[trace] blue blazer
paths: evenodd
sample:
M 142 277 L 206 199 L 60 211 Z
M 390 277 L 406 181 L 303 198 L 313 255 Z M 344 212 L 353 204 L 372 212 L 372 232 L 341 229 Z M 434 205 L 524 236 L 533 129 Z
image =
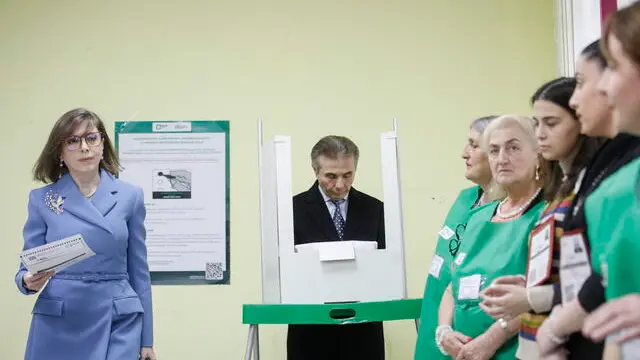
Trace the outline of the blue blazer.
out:
M 137 359 L 141 347 L 153 346 L 153 327 L 152 298 L 149 269 L 147 261 L 144 194 L 141 188 L 117 179 L 105 170 L 101 170 L 99 187 L 89 200 L 83 196 L 69 174 L 62 176 L 57 182 L 30 191 L 28 205 L 28 216 L 23 230 L 24 250 L 80 233 L 87 244 L 96 254 L 55 274 L 40 292 L 33 308 L 25 359 L 73 360 L 128 359 Z M 22 263 L 15 277 L 18 289 L 25 294 L 34 294 L 23 286 L 23 277 L 26 271 Z M 50 198 L 63 198 L 61 212 L 51 205 Z

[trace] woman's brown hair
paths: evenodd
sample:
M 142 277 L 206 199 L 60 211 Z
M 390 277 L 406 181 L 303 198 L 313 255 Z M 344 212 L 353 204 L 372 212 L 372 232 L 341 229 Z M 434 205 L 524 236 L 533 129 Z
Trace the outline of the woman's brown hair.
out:
M 607 58 L 611 60 L 610 51 L 610 35 L 615 36 L 620 43 L 623 50 L 632 61 L 640 68 L 640 2 L 636 2 L 612 14 L 607 18 L 603 27 L 603 35 L 601 40 L 602 50 Z
M 550 202 L 558 198 L 564 198 L 570 195 L 578 179 L 580 172 L 589 162 L 604 142 L 603 138 L 589 137 L 580 134 L 574 148 L 575 156 L 566 174 L 562 170 L 558 161 L 546 161 L 545 167 L 541 166 L 541 177 L 544 177 L 547 186 L 544 188 L 543 199 L 548 202 Z M 551 80 L 539 87 L 530 99 L 531 105 L 534 105 L 536 101 L 548 101 L 563 109 L 570 114 L 573 120 L 578 123 L 576 112 L 570 105 L 570 99 L 576 87 L 576 82 L 575 78 L 562 77 Z
M 65 140 L 71 136 L 76 128 L 81 124 L 87 121 L 89 122 L 89 128 L 95 128 L 100 132 L 103 138 L 103 157 L 100 162 L 100 168 L 104 169 L 114 175 L 118 173 L 120 169 L 120 164 L 113 145 L 107 133 L 103 122 L 97 114 L 89 110 L 82 108 L 77 108 L 69 111 L 64 114 L 57 120 L 50 133 L 47 141 L 33 169 L 33 176 L 34 180 L 46 183 L 51 183 L 56 181 L 63 175 L 68 172 L 68 168 L 61 162 L 62 147 Z

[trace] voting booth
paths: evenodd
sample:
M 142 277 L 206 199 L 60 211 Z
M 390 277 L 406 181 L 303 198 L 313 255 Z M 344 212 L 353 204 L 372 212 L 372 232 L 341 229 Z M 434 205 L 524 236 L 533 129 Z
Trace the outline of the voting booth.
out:
M 401 187 L 398 154 L 397 120 L 393 121 L 393 131 L 380 133 L 380 155 L 384 205 L 385 249 L 378 249 L 376 241 L 357 241 L 350 239 L 294 245 L 293 203 L 291 147 L 292 141 L 291 136 L 277 135 L 267 140 L 263 139 L 262 122 L 258 122 L 260 202 L 262 304 L 245 304 L 243 308 L 243 323 L 251 325 L 244 359 L 259 359 L 258 324 L 343 324 L 356 322 L 418 319 L 420 312 L 420 299 L 407 300 L 402 212 Z

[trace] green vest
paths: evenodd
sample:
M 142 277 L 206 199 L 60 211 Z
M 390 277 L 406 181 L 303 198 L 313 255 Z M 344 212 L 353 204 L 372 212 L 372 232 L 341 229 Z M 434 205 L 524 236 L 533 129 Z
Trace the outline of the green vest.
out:
M 584 212 L 587 223 L 587 232 L 591 248 L 591 254 L 594 270 L 603 276 L 607 299 L 614 299 L 635 292 L 640 292 L 640 268 L 638 258 L 640 251 L 640 157 L 629 163 L 610 176 L 586 199 Z
M 438 349 L 435 342 L 435 333 L 438 323 L 438 308 L 443 294 L 451 279 L 451 272 L 450 268 L 453 257 L 450 252 L 450 241 L 455 239 L 457 229 L 459 235 L 462 235 L 462 228 L 461 224 L 465 224 L 472 213 L 482 208 L 471 209 L 479 197 L 480 189 L 479 185 L 462 190 L 448 213 L 444 223 L 438 235 L 435 252 L 427 278 L 423 298 L 418 333 L 414 355 L 414 360 L 448 359 Z
M 508 275 L 525 275 L 528 259 L 528 244 L 529 234 L 535 225 L 544 206 L 544 201 L 539 201 L 525 213 L 516 219 L 503 222 L 490 222 L 498 205 L 494 204 L 475 213 L 470 219 L 464 235 L 464 239 L 474 239 L 470 241 L 464 241 L 458 255 L 454 261 L 454 268 L 451 281 L 455 303 L 453 319 L 453 328 L 464 335 L 474 338 L 484 333 L 495 321 L 479 307 L 480 298 L 458 300 L 461 283 L 471 278 L 479 277 L 480 286 L 479 291 L 484 290 L 488 286 L 498 277 Z M 514 360 L 518 344 L 518 337 L 514 336 L 499 349 L 492 359 Z

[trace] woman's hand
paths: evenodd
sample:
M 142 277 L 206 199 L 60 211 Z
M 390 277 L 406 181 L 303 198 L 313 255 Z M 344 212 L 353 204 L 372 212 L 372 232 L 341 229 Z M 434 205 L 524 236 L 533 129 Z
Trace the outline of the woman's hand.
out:
M 640 311 L 637 310 L 640 306 L 640 295 L 636 294 L 631 294 L 608 302 L 602 305 L 590 315 L 585 320 L 582 331 L 585 336 L 595 341 L 602 341 L 608 336 L 622 331 L 622 335 L 616 342 L 620 343 L 630 339 L 640 336 Z
M 495 279 L 492 283 L 492 284 L 513 285 L 525 287 L 526 283 L 525 279 L 523 276 L 517 275 L 508 275 L 506 276 L 502 276 Z
M 495 346 L 491 342 L 487 336 L 481 335 L 462 346 L 462 347 L 455 358 L 457 360 L 488 360 L 494 355 L 496 350 Z
M 525 286 L 525 282 L 523 278 L 519 276 L 504 276 L 494 280 L 492 284 L 480 294 L 483 301 L 479 305 L 486 313 L 495 319 L 503 319 L 508 320 L 530 310 L 530 305 L 527 298 L 527 290 Z
M 142 347 L 140 353 L 140 359 L 143 360 L 157 360 L 157 358 L 152 347 Z
M 471 338 L 462 334 L 462 333 L 455 331 L 450 331 L 443 336 L 442 341 L 442 346 L 448 354 L 455 358 L 458 354 L 461 348 L 467 343 L 472 340 Z
M 541 358 L 549 357 L 554 353 L 563 350 L 561 347 L 562 344 L 559 342 L 557 336 L 554 334 L 552 324 L 552 318 L 555 311 L 558 311 L 558 306 L 556 306 L 552 312 L 549 318 L 546 319 L 539 328 L 536 334 L 536 341 L 539 347 L 539 353 Z
M 565 350 L 564 349 L 560 349 L 548 355 L 540 357 L 540 360 L 566 360 L 567 358 L 567 354 Z
M 23 277 L 24 287 L 28 290 L 37 292 L 41 290 L 44 285 L 55 273 L 54 271 L 48 271 L 33 276 L 30 272 L 26 272 Z

